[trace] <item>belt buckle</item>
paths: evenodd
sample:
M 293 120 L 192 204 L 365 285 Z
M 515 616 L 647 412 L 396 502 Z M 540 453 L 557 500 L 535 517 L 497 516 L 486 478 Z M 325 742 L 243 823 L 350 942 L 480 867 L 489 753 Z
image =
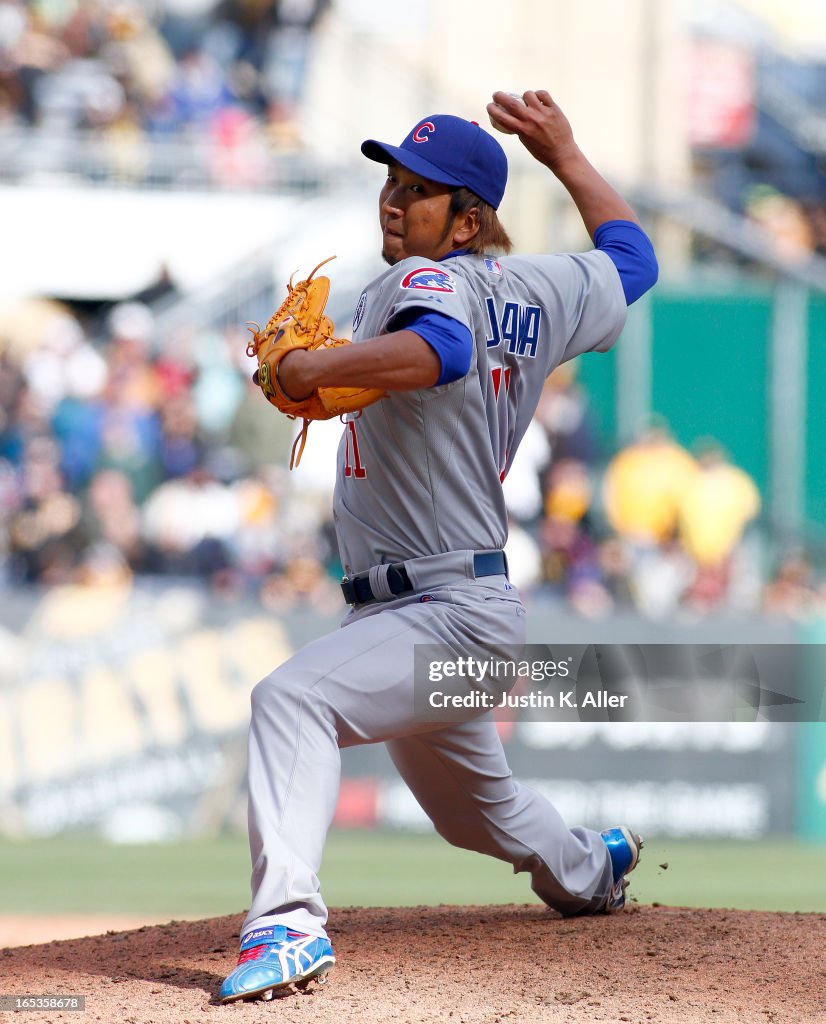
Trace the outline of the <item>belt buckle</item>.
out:
M 346 603 L 352 605 L 356 604 L 356 597 L 353 582 L 353 577 L 346 575 L 344 575 L 341 580 L 340 586 Z

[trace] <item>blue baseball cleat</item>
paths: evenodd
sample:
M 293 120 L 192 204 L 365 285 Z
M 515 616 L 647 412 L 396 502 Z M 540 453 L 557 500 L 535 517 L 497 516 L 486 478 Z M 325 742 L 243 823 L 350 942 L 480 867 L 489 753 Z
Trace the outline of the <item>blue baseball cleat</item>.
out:
M 277 925 L 252 930 L 242 940 L 238 965 L 224 981 L 220 990 L 220 999 L 224 1003 L 244 999 L 271 999 L 275 991 L 293 985 L 300 989 L 305 988 L 313 978 L 322 985 L 326 980 L 326 975 L 335 964 L 333 949 L 328 939 L 299 932 Z
M 612 863 L 613 885 L 604 910 L 608 912 L 621 909 L 625 904 L 625 889 L 628 884 L 625 876 L 634 870 L 639 860 L 640 852 L 644 845 L 641 837 L 623 825 L 601 831 L 601 836 L 606 845 Z

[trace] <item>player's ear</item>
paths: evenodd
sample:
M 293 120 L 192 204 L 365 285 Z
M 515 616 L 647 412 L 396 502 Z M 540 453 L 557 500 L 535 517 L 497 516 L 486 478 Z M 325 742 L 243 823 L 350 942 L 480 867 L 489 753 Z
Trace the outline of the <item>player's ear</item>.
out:
M 462 213 L 458 214 L 454 223 L 453 241 L 456 247 L 460 248 L 468 244 L 478 233 L 480 229 L 480 223 L 479 208 L 474 206 Z

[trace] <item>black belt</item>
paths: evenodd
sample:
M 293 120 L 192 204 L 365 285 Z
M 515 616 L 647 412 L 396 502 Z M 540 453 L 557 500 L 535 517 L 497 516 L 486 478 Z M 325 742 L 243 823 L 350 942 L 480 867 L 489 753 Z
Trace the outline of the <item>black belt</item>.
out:
M 377 599 L 370 584 L 369 571 L 351 576 L 345 576 L 340 584 L 345 600 L 349 604 L 365 604 Z M 487 576 L 507 574 L 507 562 L 503 550 L 492 552 L 476 552 L 473 556 L 473 567 L 476 578 Z M 414 591 L 404 563 L 394 563 L 387 568 L 387 581 L 390 591 L 397 596 Z

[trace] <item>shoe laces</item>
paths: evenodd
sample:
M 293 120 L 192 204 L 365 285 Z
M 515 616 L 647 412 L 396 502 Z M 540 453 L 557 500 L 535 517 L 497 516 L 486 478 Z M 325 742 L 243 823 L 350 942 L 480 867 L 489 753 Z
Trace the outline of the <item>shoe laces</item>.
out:
M 274 943 L 265 943 L 252 947 L 240 953 L 238 961 L 238 965 L 258 959 L 264 956 L 271 945 L 283 945 L 286 943 L 280 942 Z M 307 933 L 297 932 L 299 931 L 288 930 L 286 934 L 288 940 L 294 941 L 308 937 Z
M 267 946 L 265 943 L 248 949 L 240 953 L 238 963 L 239 965 L 253 960 L 259 959 L 266 952 Z

